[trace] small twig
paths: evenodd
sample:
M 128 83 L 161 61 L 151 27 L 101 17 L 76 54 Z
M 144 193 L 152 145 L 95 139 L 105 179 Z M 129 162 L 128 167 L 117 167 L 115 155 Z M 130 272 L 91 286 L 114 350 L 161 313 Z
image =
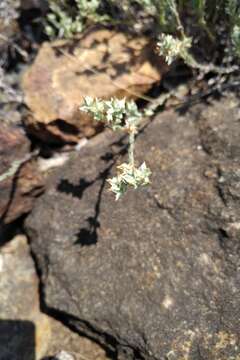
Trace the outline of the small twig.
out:
M 22 164 L 26 162 L 39 153 L 39 150 L 37 150 L 33 152 L 26 155 L 26 156 L 19 160 L 13 161 L 13 162 L 8 170 L 4 173 L 0 175 L 0 182 L 1 182 L 5 180 L 10 177 L 14 176 Z
M 216 91 L 223 91 L 229 88 L 234 87 L 240 86 L 240 80 L 234 82 L 226 84 L 217 84 L 213 87 L 199 94 L 196 94 L 189 97 L 185 100 L 176 104 L 170 106 L 168 109 L 181 107 L 185 105 L 189 105 L 193 104 L 197 102 L 203 98 L 211 95 L 212 94 Z
M 183 57 L 184 60 L 190 67 L 203 71 L 205 75 L 206 74 L 210 72 L 213 72 L 222 75 L 226 74 L 230 74 L 238 70 L 239 70 L 239 66 L 237 65 L 226 67 L 217 66 L 211 63 L 206 65 L 207 64 L 201 64 L 195 60 L 193 56 L 186 50 L 186 51 Z
M 129 162 L 131 165 L 133 169 L 134 167 L 134 153 L 135 137 L 135 131 L 131 131 L 129 134 Z
M 28 53 L 19 46 L 13 42 L 5 36 L 2 34 L 0 34 L 0 39 L 1 39 L 6 42 L 10 44 L 26 61 L 30 58 L 29 57 Z
M 180 32 L 182 38 L 184 39 L 186 36 L 184 30 L 184 28 L 181 21 L 178 10 L 177 10 L 175 1 L 171 0 L 167 0 L 167 2 L 171 10 L 175 17 L 177 24 L 177 28 Z

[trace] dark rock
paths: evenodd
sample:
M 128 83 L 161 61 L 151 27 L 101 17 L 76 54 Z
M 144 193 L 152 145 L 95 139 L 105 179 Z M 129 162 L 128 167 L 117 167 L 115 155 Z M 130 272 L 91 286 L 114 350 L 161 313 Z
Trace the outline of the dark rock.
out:
M 74 353 L 74 360 L 81 360 L 83 357 L 89 360 L 108 360 L 105 352 L 99 345 L 71 331 L 61 323 L 46 315 L 40 310 L 39 297 L 39 281 L 26 237 L 22 235 L 17 235 L 9 242 L 0 248 L 0 360 L 35 360 L 46 359 L 53 359 L 53 355 L 63 350 L 63 353 Z
M 235 125 L 237 121 L 237 111 L 228 110 L 233 98 L 213 103 L 207 110 L 205 105 L 192 110 L 192 115 L 181 117 L 173 112 L 167 112 L 160 115 L 137 137 L 137 156 L 140 161 L 146 160 L 153 173 L 151 186 L 138 191 L 130 191 L 117 203 L 108 189 L 105 179 L 115 173 L 115 167 L 125 150 L 124 142 L 109 132 L 96 137 L 85 146 L 80 155 L 76 155 L 62 168 L 56 171 L 49 179 L 47 192 L 37 202 L 36 206 L 26 222 L 26 229 L 31 239 L 32 247 L 42 274 L 42 281 L 46 306 L 64 315 L 78 331 L 96 339 L 118 352 L 118 359 L 206 359 L 221 360 L 238 358 L 240 326 L 239 317 L 240 300 L 238 267 L 239 257 L 238 247 L 240 234 L 238 182 L 239 162 L 231 149 L 239 147 L 240 127 Z M 227 149 L 219 147 L 219 141 L 213 140 L 203 131 L 204 127 L 215 131 L 216 139 L 222 139 Z M 204 151 L 206 142 L 210 151 Z
M 0 130 L 0 173 L 1 177 L 0 186 L 0 225 L 9 223 L 30 211 L 33 205 L 34 200 L 43 190 L 43 186 L 44 184 L 42 176 L 37 170 L 37 166 L 34 160 L 29 158 L 30 148 L 30 142 L 22 132 L 18 128 L 1 125 Z M 3 179 L 2 179 L 4 174 L 10 174 Z M 16 166 L 15 171 L 12 171 Z
M 22 9 L 24 10 L 28 10 L 37 9 L 43 12 L 43 13 L 46 12 L 48 8 L 48 4 L 47 0 L 21 0 L 21 2 L 20 4 Z

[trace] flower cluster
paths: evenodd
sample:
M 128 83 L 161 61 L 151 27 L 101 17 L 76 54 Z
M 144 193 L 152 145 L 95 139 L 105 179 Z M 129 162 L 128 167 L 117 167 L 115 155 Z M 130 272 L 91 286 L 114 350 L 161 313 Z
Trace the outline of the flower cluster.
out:
M 165 58 L 166 62 L 170 65 L 176 58 L 180 57 L 184 59 L 185 59 L 187 51 L 191 46 L 191 39 L 186 37 L 182 40 L 175 38 L 171 35 L 167 34 L 162 34 L 159 39 L 158 43 L 157 44 L 159 52 L 159 54 Z
M 72 1 L 72 5 L 66 0 L 57 1 L 53 0 L 50 0 L 49 3 L 50 12 L 47 16 L 47 24 L 45 28 L 47 35 L 51 37 L 66 38 L 71 38 L 75 35 L 82 32 L 88 22 L 103 22 L 108 19 L 108 15 L 100 15 L 98 11 L 101 4 L 101 0 L 78 0 Z
M 51 12 L 47 15 L 47 18 L 48 22 L 45 28 L 47 35 L 51 37 L 55 37 L 56 36 L 60 38 L 71 38 L 74 34 L 79 33 L 83 31 L 83 24 L 79 15 L 77 15 L 75 19 L 69 16 L 67 12 L 59 5 L 53 1 L 51 1 L 50 4 L 50 8 Z
M 138 110 L 137 106 L 134 101 L 128 101 L 127 102 L 125 98 L 121 99 L 113 98 L 105 101 L 97 98 L 92 98 L 88 96 L 84 98 L 84 105 L 80 109 L 85 112 L 90 113 L 96 121 L 102 121 L 106 122 L 108 126 L 112 128 L 114 131 L 120 129 L 133 127 L 137 127 L 142 117 L 142 113 Z
M 116 196 L 117 201 L 126 191 L 129 186 L 133 186 L 136 190 L 139 186 L 146 185 L 150 182 L 149 178 L 152 172 L 146 166 L 145 162 L 139 167 L 135 167 L 134 156 L 135 134 L 137 133 L 139 125 L 143 115 L 153 115 L 145 110 L 144 114 L 139 111 L 137 105 L 133 100 L 127 101 L 124 99 L 113 98 L 109 100 L 101 100 L 96 98 L 86 97 L 83 105 L 79 109 L 90 114 L 91 114 L 96 121 L 103 121 L 115 131 L 121 129 L 126 130 L 129 134 L 129 162 L 121 164 L 118 168 L 118 175 L 108 180 L 111 186 L 111 190 Z
M 128 188 L 128 186 L 132 186 L 135 190 L 136 189 L 140 186 L 146 185 L 150 183 L 150 178 L 151 172 L 144 162 L 141 166 L 137 168 L 128 163 L 124 163 L 117 167 L 119 171 L 118 172 L 117 176 L 112 178 L 108 180 L 111 186 L 111 190 L 116 196 L 116 200 L 117 200 L 125 193 Z

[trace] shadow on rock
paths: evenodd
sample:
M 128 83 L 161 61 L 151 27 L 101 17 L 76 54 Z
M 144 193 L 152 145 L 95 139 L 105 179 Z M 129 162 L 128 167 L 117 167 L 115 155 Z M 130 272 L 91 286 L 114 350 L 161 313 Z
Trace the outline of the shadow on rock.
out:
M 80 183 L 76 185 L 72 183 L 67 179 L 62 179 L 58 185 L 57 190 L 61 192 L 66 194 L 70 194 L 78 199 L 82 199 L 85 190 L 92 186 L 96 181 L 100 181 L 100 185 L 96 201 L 94 208 L 94 215 L 89 217 L 86 219 L 87 225 L 86 227 L 80 229 L 76 235 L 77 239 L 74 243 L 75 245 L 88 246 L 96 244 L 98 239 L 98 236 L 97 232 L 100 227 L 99 217 L 101 205 L 102 194 L 106 184 L 107 178 L 109 177 L 112 168 L 115 164 L 118 158 L 123 155 L 127 152 L 127 146 L 124 142 L 125 137 L 124 135 L 121 139 L 111 144 L 112 147 L 117 147 L 118 149 L 115 153 L 110 151 L 107 152 L 99 158 L 106 163 L 110 163 L 105 170 L 104 170 L 94 179 L 90 181 L 84 178 L 80 178 L 79 182 Z
M 31 321 L 9 320 L 0 320 L 0 360 L 12 359 L 13 360 L 36 360 L 35 353 L 35 325 Z

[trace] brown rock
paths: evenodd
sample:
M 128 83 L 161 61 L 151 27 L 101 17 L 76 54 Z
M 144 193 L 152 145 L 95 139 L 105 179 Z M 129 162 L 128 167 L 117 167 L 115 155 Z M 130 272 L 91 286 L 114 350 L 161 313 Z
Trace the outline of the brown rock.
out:
M 161 62 L 154 54 L 153 49 L 147 38 L 128 38 L 126 34 L 107 30 L 98 30 L 84 36 L 71 45 L 68 41 L 58 41 L 51 43 L 44 43 L 33 65 L 23 76 L 22 85 L 25 96 L 25 101 L 32 113 L 24 120 L 29 131 L 45 141 L 56 142 L 66 141 L 75 143 L 81 136 L 92 137 L 99 129 L 99 125 L 93 122 L 89 116 L 79 111 L 79 107 L 83 101 L 83 97 L 87 95 L 92 97 L 109 98 L 114 96 L 121 97 L 131 97 L 136 98 L 148 90 L 153 84 L 161 79 L 161 74 L 164 70 L 164 65 L 160 66 Z
M 22 215 L 25 214 L 31 210 L 35 197 L 43 191 L 43 179 L 37 170 L 36 163 L 32 160 L 27 161 L 30 149 L 30 144 L 28 140 L 21 131 L 16 128 L 1 125 L 0 130 L 0 176 L 9 173 L 9 176 L 0 181 L 0 222 L 6 224 L 16 219 Z M 10 174 L 14 164 L 19 164 L 13 174 Z
M 52 336 L 50 342 L 47 353 L 47 357 L 43 360 L 51 359 L 54 354 L 58 360 L 58 356 L 55 355 L 63 352 L 68 354 L 74 358 L 74 360 L 84 360 L 82 359 L 91 360 L 108 360 L 109 358 L 106 354 L 105 350 L 96 343 L 87 338 L 81 336 L 77 333 L 72 331 L 60 322 L 51 318 L 51 326 Z
M 38 280 L 28 246 L 26 237 L 22 235 L 18 235 L 0 250 L 0 340 L 0 360 L 4 360 L 8 359 L 15 360 L 25 360 L 40 359 L 46 353 L 50 338 L 51 333 L 49 317 L 39 311 Z

